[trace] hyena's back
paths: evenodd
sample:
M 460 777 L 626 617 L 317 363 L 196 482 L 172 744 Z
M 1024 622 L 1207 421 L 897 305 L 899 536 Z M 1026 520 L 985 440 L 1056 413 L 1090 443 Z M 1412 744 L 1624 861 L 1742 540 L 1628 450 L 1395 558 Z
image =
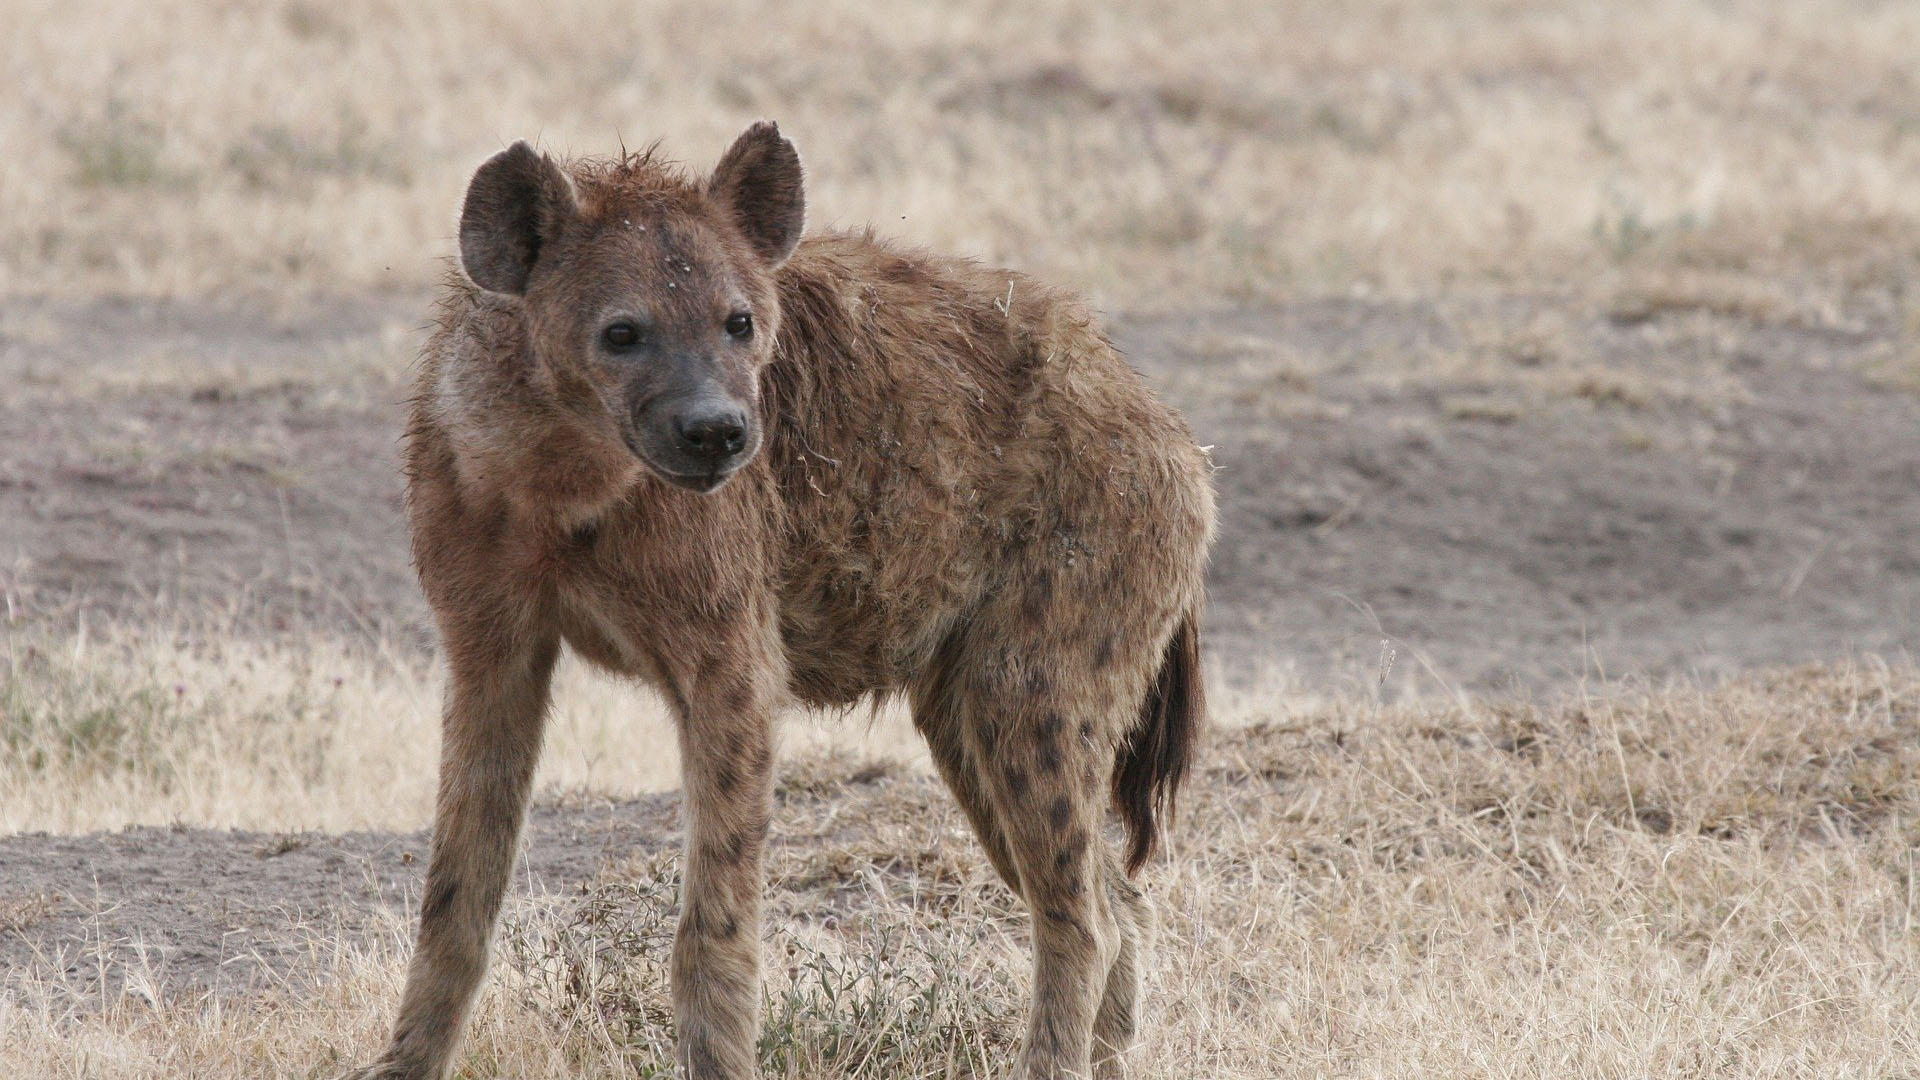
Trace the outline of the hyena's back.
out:
M 1071 636 L 1105 666 L 1120 667 L 1128 637 L 1162 638 L 1174 615 L 1195 608 L 1212 515 L 1210 467 L 1179 416 L 1155 399 L 1140 376 L 1109 344 L 1077 301 L 1017 274 L 890 248 L 861 235 L 831 235 L 806 241 L 781 272 L 782 327 L 778 357 L 766 376 L 767 463 L 787 517 L 781 619 L 795 692 L 810 704 L 845 705 L 867 692 L 899 689 L 921 673 L 942 641 L 973 620 L 1010 615 L 1051 637 Z M 1017 596 L 1016 610 L 1002 614 L 993 601 Z

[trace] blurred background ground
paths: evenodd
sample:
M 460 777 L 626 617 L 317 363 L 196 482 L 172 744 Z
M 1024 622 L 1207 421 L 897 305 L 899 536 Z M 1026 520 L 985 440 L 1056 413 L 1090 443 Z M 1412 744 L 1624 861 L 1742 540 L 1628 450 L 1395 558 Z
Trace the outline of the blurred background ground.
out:
M 432 637 L 407 567 L 396 454 L 407 375 L 469 170 L 516 136 L 585 155 L 651 142 L 701 168 L 752 118 L 775 117 L 807 161 L 811 223 L 855 227 L 1020 268 L 1088 293 L 1123 347 L 1214 448 L 1223 517 L 1208 622 L 1222 734 L 1171 863 L 1152 872 L 1174 916 L 1146 1075 L 1415 1074 L 1876 1074 L 1915 1053 L 1912 756 L 1920 738 L 1910 664 L 1920 600 L 1920 8 L 1898 2 L 1368 3 L 684 4 L 80 0 L 0 8 L 0 139 L 0 584 L 7 648 L 0 680 L 0 1046 L 13 1059 L 106 1075 L 316 1075 L 371 1048 L 393 988 L 431 800 L 437 690 Z M 676 761 L 656 702 L 571 667 L 565 672 L 508 956 L 474 1041 L 476 1075 L 644 1075 L 661 1006 L 638 931 L 607 919 L 669 906 Z M 800 924 L 774 985 L 800 1008 L 766 1049 L 775 1075 L 849 1076 L 850 1062 L 793 1054 L 832 1042 L 795 1019 L 845 1006 L 803 975 L 893 956 L 874 928 L 951 948 L 896 976 L 958 1000 L 914 1040 L 1003 1055 L 1019 909 L 985 880 L 945 797 L 919 773 L 906 719 L 893 713 L 795 721 L 775 904 Z M 861 1045 L 875 1076 L 966 1073 L 897 1045 Z M 634 945 L 588 978 L 543 982 L 611 939 Z

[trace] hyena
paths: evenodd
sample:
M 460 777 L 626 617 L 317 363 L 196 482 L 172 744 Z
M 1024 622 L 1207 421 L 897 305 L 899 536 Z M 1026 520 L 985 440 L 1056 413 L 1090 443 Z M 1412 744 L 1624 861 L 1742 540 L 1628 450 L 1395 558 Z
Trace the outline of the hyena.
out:
M 772 802 L 775 712 L 790 704 L 841 710 L 874 696 L 901 695 L 991 863 L 1033 914 L 1032 1008 L 1015 1073 L 1031 1079 L 1118 1075 L 1131 1038 L 1151 908 L 1130 879 L 1152 852 L 1204 719 L 1198 639 L 1204 564 L 1214 525 L 1210 462 L 1185 425 L 1110 345 L 1080 302 L 1019 274 L 887 244 L 867 232 L 803 236 L 802 164 L 772 123 L 749 127 L 702 182 L 646 153 L 562 165 L 520 141 L 479 166 L 458 223 L 459 270 L 449 273 L 419 371 L 405 453 L 414 562 L 442 635 L 448 678 L 434 839 L 414 955 L 390 1046 L 365 1077 L 442 1078 L 480 981 L 522 827 L 556 660 L 564 644 L 589 663 L 657 687 L 676 717 L 685 797 L 684 889 L 670 962 L 680 1070 L 697 1080 L 752 1077 L 758 1021 L 761 865 Z M 1127 831 L 1123 853 L 1102 836 L 1109 801 Z

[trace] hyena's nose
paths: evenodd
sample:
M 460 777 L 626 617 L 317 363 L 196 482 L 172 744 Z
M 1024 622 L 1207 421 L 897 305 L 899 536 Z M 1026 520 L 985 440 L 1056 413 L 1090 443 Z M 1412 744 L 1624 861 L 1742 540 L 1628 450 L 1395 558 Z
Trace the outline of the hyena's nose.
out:
M 747 434 L 745 414 L 738 409 L 731 407 L 713 407 L 695 410 L 674 417 L 673 428 L 682 450 L 690 455 L 708 459 L 716 464 L 739 453 L 745 447 Z

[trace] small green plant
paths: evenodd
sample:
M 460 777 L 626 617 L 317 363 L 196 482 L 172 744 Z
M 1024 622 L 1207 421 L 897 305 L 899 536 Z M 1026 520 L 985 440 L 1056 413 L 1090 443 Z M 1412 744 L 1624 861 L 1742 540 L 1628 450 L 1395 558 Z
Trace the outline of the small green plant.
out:
M 256 124 L 228 148 L 226 164 L 231 173 L 258 189 L 298 189 L 318 178 L 340 178 L 403 184 L 410 178 L 399 145 L 372 135 L 365 119 L 352 110 L 342 109 L 333 132 L 294 128 L 283 123 Z
M 184 718 L 177 697 L 154 685 L 122 685 L 90 673 L 62 669 L 37 652 L 32 652 L 0 675 L 0 740 L 17 768 L 38 772 L 53 768 L 97 774 L 132 770 L 163 781 L 169 770 L 164 750 Z
M 153 185 L 172 179 L 162 165 L 163 133 L 157 124 L 133 114 L 124 101 L 116 98 L 108 100 L 104 113 L 97 121 L 69 125 L 58 133 L 58 141 L 74 161 L 76 181 L 85 186 L 104 187 L 132 187 Z
M 521 977 L 527 1002 L 560 1032 L 579 1027 L 602 1033 L 634 1076 L 646 1080 L 674 1075 L 671 991 L 668 965 L 673 937 L 679 881 L 677 857 L 662 854 L 636 870 L 629 879 L 598 884 L 556 921 L 542 913 L 510 917 L 502 932 L 505 956 Z
M 1611 207 L 1596 214 L 1589 229 L 1595 243 L 1617 262 L 1627 262 L 1659 242 L 1694 231 L 1700 224 L 1698 216 L 1689 209 L 1662 220 L 1649 215 L 1639 200 L 1616 185 L 1609 183 L 1606 193 Z
M 70 783 L 95 780 L 126 781 L 151 792 L 170 792 L 201 756 L 216 747 L 226 767 L 269 771 L 279 783 L 319 784 L 326 770 L 333 735 L 327 725 L 309 722 L 326 701 L 301 679 L 290 679 L 283 690 L 240 706 L 246 698 L 233 681 L 209 683 L 108 645 L 67 648 L 18 643 L 11 657 L 0 653 L 0 785 L 26 776 L 63 777 Z

